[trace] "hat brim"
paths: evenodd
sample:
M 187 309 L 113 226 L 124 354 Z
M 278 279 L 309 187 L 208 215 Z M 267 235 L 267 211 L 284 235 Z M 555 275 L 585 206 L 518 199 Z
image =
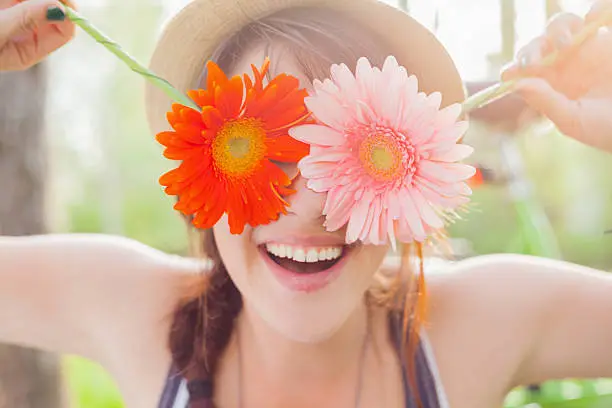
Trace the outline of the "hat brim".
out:
M 420 90 L 427 93 L 441 92 L 444 106 L 463 101 L 465 96 L 462 80 L 454 63 L 445 48 L 430 31 L 404 12 L 377 0 L 193 0 L 169 21 L 163 30 L 150 62 L 150 70 L 170 82 L 175 88 L 184 93 L 196 86 L 206 64 L 216 47 L 224 40 L 251 22 L 285 9 L 297 7 L 325 7 L 341 11 L 357 23 L 366 26 L 387 43 L 399 63 L 418 78 Z M 147 82 L 146 87 L 146 110 L 151 131 L 156 134 L 169 128 L 165 115 L 171 108 L 172 101 L 161 91 Z

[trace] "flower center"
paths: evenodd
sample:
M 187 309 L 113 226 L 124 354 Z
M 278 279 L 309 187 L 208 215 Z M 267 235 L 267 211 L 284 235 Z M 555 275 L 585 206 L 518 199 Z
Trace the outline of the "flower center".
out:
M 212 145 L 212 155 L 216 168 L 225 175 L 229 177 L 240 177 L 250 175 L 260 164 L 266 153 L 265 134 L 261 121 L 253 118 L 248 118 L 244 119 L 239 119 L 226 122 L 219 130 Z
M 404 178 L 415 173 L 418 160 L 418 156 L 416 150 L 405 135 L 389 128 L 378 126 L 374 126 L 369 129 L 365 129 L 366 136 L 359 145 L 359 158 L 366 172 L 377 181 L 396 181 Z
M 391 151 L 384 146 L 374 146 L 371 151 L 371 159 L 373 166 L 379 170 L 384 171 L 388 171 L 392 169 L 396 163 L 396 158 Z
M 240 159 L 247 155 L 251 149 L 250 150 L 251 142 L 249 139 L 245 138 L 237 137 L 239 138 L 233 138 L 228 141 L 228 145 L 230 154 L 235 158 Z

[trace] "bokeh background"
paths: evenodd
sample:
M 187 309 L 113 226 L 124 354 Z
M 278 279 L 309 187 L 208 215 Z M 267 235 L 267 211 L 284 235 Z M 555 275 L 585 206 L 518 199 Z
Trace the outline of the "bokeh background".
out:
M 185 254 L 187 243 L 184 225 L 156 181 L 173 164 L 162 158 L 161 149 L 146 128 L 143 100 L 143 81 L 81 31 L 73 42 L 29 73 L 0 75 L 0 122 L 0 156 L 11 157 L 21 154 L 30 155 L 21 164 L 29 168 L 23 183 L 35 183 L 44 193 L 38 224 L 13 233 L 62 232 L 91 232 L 124 235 L 171 253 Z M 478 148 L 472 162 L 482 167 L 483 182 L 476 185 L 472 207 L 450 231 L 455 259 L 493 252 L 516 252 L 559 258 L 607 270 L 612 270 L 612 236 L 603 233 L 612 226 L 612 184 L 608 181 L 612 168 L 610 157 L 563 137 L 547 122 L 523 108 L 518 100 L 510 99 L 476 115 L 466 142 Z M 588 0 L 388 0 L 391 5 L 408 9 L 416 18 L 436 32 L 451 53 L 470 88 L 498 79 L 500 69 L 522 44 L 542 32 L 548 18 L 562 9 L 584 15 L 592 2 Z M 123 406 L 113 380 L 96 364 L 74 356 L 54 357 L 32 353 L 29 368 L 15 367 L 25 350 L 0 349 L 0 408 L 52 408 L 60 405 L 31 397 L 42 392 L 51 395 L 58 384 L 63 384 L 59 397 L 65 406 L 77 408 L 118 408 Z M 138 59 L 146 63 L 162 24 L 188 0 L 89 0 L 78 5 L 82 13 Z M 508 397 L 506 407 L 612 408 L 612 380 L 582 381 L 570 379 L 514 390 Z M 38 160 L 47 163 L 37 184 L 27 177 L 39 169 Z M 8 215 L 2 212 L 1 202 L 20 189 L 3 189 L 0 203 L 0 217 Z M 10 171 L 7 158 L 1 172 Z M 15 125 L 17 119 L 34 127 Z M 26 137 L 23 132 L 34 132 L 39 136 Z

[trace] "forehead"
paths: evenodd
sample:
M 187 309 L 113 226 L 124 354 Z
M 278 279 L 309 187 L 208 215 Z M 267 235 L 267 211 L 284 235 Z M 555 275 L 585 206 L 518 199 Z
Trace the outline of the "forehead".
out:
M 301 88 L 311 89 L 312 85 L 311 81 L 304 73 L 293 54 L 287 48 L 279 46 L 267 47 L 263 45 L 257 45 L 244 54 L 238 61 L 231 71 L 226 74 L 229 76 L 247 74 L 252 78 L 252 72 L 251 63 L 259 68 L 262 66 L 266 57 L 270 59 L 269 79 L 279 74 L 284 73 L 296 77 L 299 81 Z M 263 82 L 266 84 L 267 80 Z

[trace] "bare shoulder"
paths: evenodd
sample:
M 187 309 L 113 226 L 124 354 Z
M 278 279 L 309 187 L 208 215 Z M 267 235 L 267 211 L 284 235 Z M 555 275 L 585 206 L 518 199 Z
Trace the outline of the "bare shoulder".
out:
M 568 309 L 576 306 L 577 302 L 586 300 L 585 292 L 592 291 L 602 283 L 609 282 L 609 278 L 599 271 L 566 262 L 521 255 L 502 254 L 477 257 L 450 265 L 445 272 L 428 276 L 430 312 L 427 330 L 430 337 L 452 406 L 462 406 L 463 401 L 479 401 L 474 406 L 499 406 L 507 392 L 522 381 L 530 360 L 534 359 L 541 340 L 547 331 L 552 332 L 550 323 L 562 320 L 557 317 L 571 314 Z
M 85 240 L 96 248 L 96 256 L 92 261 L 91 267 L 99 272 L 99 279 L 109 285 L 106 289 L 112 289 L 114 300 L 123 299 L 120 304 L 129 308 L 132 312 L 163 314 L 169 305 L 175 305 L 183 294 L 186 288 L 200 278 L 206 269 L 206 263 L 202 261 L 164 252 L 128 238 L 113 236 L 90 236 Z M 105 266 L 100 269 L 92 263 L 96 260 Z
M 191 293 L 194 287 L 200 287 L 202 276 L 207 270 L 207 263 L 198 260 L 166 253 L 128 239 L 120 239 L 108 244 L 115 247 L 114 251 L 119 257 L 120 268 L 108 273 L 115 275 L 108 283 L 105 292 L 111 294 L 102 306 L 107 308 L 102 314 L 108 320 L 103 324 L 97 324 L 95 335 L 108 349 L 102 351 L 100 360 L 116 380 L 129 406 L 155 406 L 171 363 L 171 356 L 168 346 L 168 341 L 174 314 L 177 307 L 187 294 Z
M 190 288 L 196 285 L 206 271 L 207 265 L 202 261 L 164 252 L 128 238 L 115 236 L 81 236 L 80 250 L 89 245 L 96 249 L 90 253 L 88 277 L 89 282 L 83 286 L 102 295 L 90 294 L 98 306 L 94 313 L 101 318 L 94 329 L 96 336 L 112 344 L 120 341 L 124 346 L 137 348 L 145 337 L 152 344 L 161 342 L 165 344 L 175 309 Z
M 445 272 L 428 277 L 429 288 L 434 316 L 444 319 L 435 309 L 447 311 L 469 308 L 482 308 L 486 304 L 486 310 L 481 310 L 481 315 L 493 314 L 497 318 L 505 317 L 505 313 L 516 315 L 522 311 L 529 310 L 533 311 L 534 306 L 547 304 L 551 297 L 558 297 L 576 289 L 576 284 L 586 280 L 606 278 L 600 271 L 572 263 L 537 257 L 513 254 L 496 254 L 476 257 L 449 265 Z

